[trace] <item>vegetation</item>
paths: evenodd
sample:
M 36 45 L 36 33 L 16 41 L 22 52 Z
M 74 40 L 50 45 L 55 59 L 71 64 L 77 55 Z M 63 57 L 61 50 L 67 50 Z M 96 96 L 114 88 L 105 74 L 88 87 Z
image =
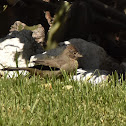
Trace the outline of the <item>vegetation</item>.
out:
M 56 78 L 50 79 L 42 79 L 34 76 L 30 78 L 20 75 L 16 78 L 7 78 L 5 77 L 0 79 L 0 126 L 25 126 L 29 125 L 34 126 L 48 126 L 46 125 L 55 126 L 65 125 L 70 126 L 81 126 L 108 125 L 126 125 L 126 81 L 120 82 L 115 79 L 114 75 L 110 77 L 110 81 L 95 86 L 87 82 L 77 82 L 72 80 L 70 81 L 68 76 L 65 76 L 63 80 L 57 79 Z

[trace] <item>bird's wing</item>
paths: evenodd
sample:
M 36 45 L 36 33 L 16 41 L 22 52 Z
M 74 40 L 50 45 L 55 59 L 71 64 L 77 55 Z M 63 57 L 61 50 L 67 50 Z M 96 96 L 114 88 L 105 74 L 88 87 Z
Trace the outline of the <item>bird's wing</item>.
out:
M 76 70 L 78 67 L 78 61 L 74 60 L 71 60 L 71 61 L 62 65 L 61 70 L 64 70 L 68 72 L 72 72 Z
M 62 65 L 66 63 L 63 59 L 57 60 L 59 59 L 51 59 L 49 60 L 37 60 L 33 62 L 36 64 L 52 67 L 59 68 L 61 68 Z

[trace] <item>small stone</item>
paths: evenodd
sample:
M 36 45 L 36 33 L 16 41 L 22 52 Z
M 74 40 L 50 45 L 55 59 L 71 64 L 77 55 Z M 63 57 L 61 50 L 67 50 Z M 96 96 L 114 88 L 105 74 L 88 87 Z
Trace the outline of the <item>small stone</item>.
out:
M 42 87 L 46 89 L 50 89 L 51 90 L 52 88 L 52 84 L 50 83 L 46 84 L 42 84 Z
M 69 85 L 67 85 L 62 88 L 65 89 L 69 90 L 73 88 L 73 86 Z

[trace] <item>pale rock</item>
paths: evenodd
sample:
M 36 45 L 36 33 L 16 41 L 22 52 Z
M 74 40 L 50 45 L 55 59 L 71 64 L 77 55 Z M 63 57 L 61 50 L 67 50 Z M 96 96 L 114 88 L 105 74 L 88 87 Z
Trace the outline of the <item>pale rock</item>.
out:
M 74 88 L 73 87 L 72 85 L 71 85 L 67 85 L 62 88 L 63 89 L 69 90 Z
M 18 61 L 18 67 L 24 67 L 28 66 L 28 62 L 29 62 L 31 56 L 42 52 L 42 48 L 41 48 L 40 44 L 36 43 L 34 39 L 32 37 L 32 32 L 27 30 L 23 30 L 19 32 L 17 31 L 15 31 L 8 35 L 4 38 L 1 38 L 0 41 L 0 56 L 1 54 L 0 61 L 0 69 L 2 69 L 4 67 L 16 67 L 16 61 Z M 11 77 L 12 75 L 13 77 L 13 73 L 16 73 L 11 71 L 10 73 L 9 71 Z M 3 72 L 2 73 L 3 75 Z
M 104 70 L 94 70 L 96 71 L 92 70 L 87 70 L 77 69 L 77 75 L 74 75 L 72 79 L 79 82 L 88 82 L 95 85 L 98 84 L 103 83 L 108 81 L 108 78 L 109 72 Z

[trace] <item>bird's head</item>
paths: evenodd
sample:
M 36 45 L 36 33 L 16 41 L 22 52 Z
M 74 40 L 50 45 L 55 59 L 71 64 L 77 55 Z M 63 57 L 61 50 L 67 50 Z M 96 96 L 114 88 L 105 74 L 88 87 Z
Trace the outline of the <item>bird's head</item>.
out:
M 71 58 L 74 59 L 78 59 L 79 57 L 83 57 L 77 50 L 73 45 L 68 45 L 64 51 L 65 55 L 66 55 Z

